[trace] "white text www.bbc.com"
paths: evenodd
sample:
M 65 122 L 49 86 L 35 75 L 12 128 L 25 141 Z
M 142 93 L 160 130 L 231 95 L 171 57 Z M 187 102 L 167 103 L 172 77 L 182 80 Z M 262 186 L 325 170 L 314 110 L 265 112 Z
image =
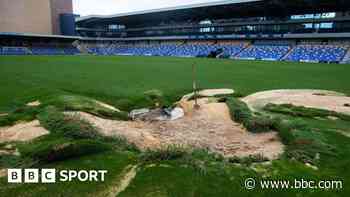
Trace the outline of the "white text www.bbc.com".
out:
M 301 179 L 299 180 L 295 179 L 294 181 L 284 180 L 261 180 L 257 181 L 253 178 L 249 178 L 245 180 L 244 185 L 247 190 L 260 189 L 279 189 L 283 190 L 294 189 L 310 189 L 331 190 L 341 190 L 343 187 L 343 181 L 339 180 L 322 180 L 318 181 Z

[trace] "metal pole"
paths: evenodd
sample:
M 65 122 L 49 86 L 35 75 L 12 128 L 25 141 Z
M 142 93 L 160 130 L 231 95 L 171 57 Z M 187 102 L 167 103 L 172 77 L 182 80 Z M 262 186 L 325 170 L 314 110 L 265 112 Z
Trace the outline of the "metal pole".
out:
M 194 109 L 199 109 L 200 107 L 198 103 L 198 93 L 197 88 L 196 73 L 196 66 L 197 65 L 193 64 L 192 69 L 193 77 L 192 75 L 193 79 L 193 86 L 194 98 L 195 102 Z

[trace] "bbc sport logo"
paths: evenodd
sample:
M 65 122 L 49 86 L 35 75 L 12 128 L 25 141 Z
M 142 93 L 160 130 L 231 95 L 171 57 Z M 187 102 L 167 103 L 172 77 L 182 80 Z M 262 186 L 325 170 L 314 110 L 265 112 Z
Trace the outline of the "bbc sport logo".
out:
M 56 183 L 57 181 L 62 182 L 80 181 L 81 182 L 105 182 L 105 177 L 108 172 L 107 170 L 63 170 L 58 171 L 55 169 L 8 169 L 8 183 Z

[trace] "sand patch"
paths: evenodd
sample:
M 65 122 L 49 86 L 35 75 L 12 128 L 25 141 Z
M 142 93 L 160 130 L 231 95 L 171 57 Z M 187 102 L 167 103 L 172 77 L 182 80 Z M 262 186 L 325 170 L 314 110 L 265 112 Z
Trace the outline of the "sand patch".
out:
M 41 104 L 41 102 L 37 100 L 38 101 L 34 101 L 26 104 L 28 106 L 34 107 L 42 105 Z
M 44 128 L 40 126 L 40 124 L 38 120 L 34 121 L 24 123 L 20 123 L 10 127 L 0 127 L 0 144 L 1 142 L 20 141 L 28 141 L 33 139 L 50 133 Z
M 234 90 L 230 89 L 205 89 L 207 90 L 203 90 L 199 91 L 199 95 L 206 97 L 211 97 L 219 95 L 227 95 L 234 94 Z
M 86 113 L 79 112 L 79 115 L 90 122 L 101 130 L 105 135 L 118 135 L 123 136 L 131 142 L 136 144 L 140 149 L 151 148 L 158 148 L 173 144 L 201 148 L 207 148 L 212 151 L 223 154 L 225 156 L 246 156 L 260 154 L 270 159 L 276 159 L 283 151 L 283 146 L 278 137 L 276 132 L 271 132 L 259 134 L 249 133 L 238 124 L 232 121 L 230 115 L 228 107 L 225 103 L 212 103 L 207 99 L 199 99 L 200 110 L 193 110 L 193 107 L 188 107 L 185 117 L 172 121 L 155 121 L 151 122 L 133 121 L 115 121 L 102 119 Z M 188 106 L 193 106 L 193 101 L 189 101 Z
M 113 111 L 120 112 L 120 110 L 116 108 L 115 107 L 105 103 L 99 101 L 95 101 L 97 104 L 105 108 L 109 109 Z
M 322 90 L 274 90 L 268 91 L 260 92 L 250 95 L 242 99 L 243 101 L 247 103 L 249 107 L 253 110 L 259 110 L 269 103 L 277 104 L 292 104 L 296 106 L 303 106 L 313 108 L 323 109 L 336 112 L 350 114 L 350 108 L 345 106 L 346 103 L 350 103 L 350 97 L 348 97 L 343 94 L 335 92 Z
M 198 92 L 198 95 L 201 97 L 213 97 L 219 95 L 230 95 L 234 94 L 234 90 L 230 89 L 206 89 Z M 193 92 L 189 94 L 183 96 L 181 100 L 186 101 L 190 98 L 194 96 L 194 94 Z

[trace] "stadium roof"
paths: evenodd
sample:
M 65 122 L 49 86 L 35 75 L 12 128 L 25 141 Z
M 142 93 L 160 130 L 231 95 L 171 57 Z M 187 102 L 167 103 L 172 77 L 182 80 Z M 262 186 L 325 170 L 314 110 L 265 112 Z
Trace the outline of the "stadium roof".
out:
M 7 32 L 0 32 L 0 37 L 15 37 L 32 38 L 49 38 L 66 39 L 80 39 L 80 37 L 78 36 L 72 36 L 54 35 L 36 34 L 29 33 L 25 33 Z
M 105 24 L 126 24 L 129 26 L 136 26 L 144 24 L 152 25 L 152 24 L 156 25 L 163 21 L 183 22 L 184 21 L 197 21 L 206 19 L 210 17 L 212 19 L 221 19 L 238 17 L 271 16 L 284 16 L 292 14 L 318 13 L 322 12 L 337 11 L 345 11 L 350 10 L 350 0 L 222 0 L 208 3 L 193 4 L 191 5 L 165 8 L 159 9 L 125 13 L 107 16 L 99 15 L 95 15 L 77 18 L 76 21 L 78 25 Z
M 106 15 L 91 15 L 83 17 L 77 18 L 77 22 L 91 19 L 96 18 L 103 19 L 112 18 L 116 18 L 121 17 L 138 15 L 149 14 L 160 12 L 173 11 L 175 10 L 188 9 L 203 7 L 208 7 L 222 5 L 251 2 L 256 1 L 262 1 L 260 0 L 220 0 L 222 1 L 217 1 L 211 2 L 192 4 L 174 7 L 169 7 L 157 9 L 153 9 L 140 11 L 124 13 L 112 15 L 104 16 Z
M 85 23 L 104 22 L 109 23 L 111 22 L 123 24 L 146 23 L 144 22 L 150 23 L 164 19 L 175 21 L 179 21 L 190 20 L 196 18 L 206 17 L 209 15 L 214 15 L 207 11 L 215 11 L 211 8 L 221 6 L 230 6 L 240 4 L 244 4 L 258 2 L 262 2 L 262 0 L 223 0 L 219 1 L 209 2 L 205 3 L 193 4 L 182 6 L 163 8 L 159 9 L 155 9 L 140 11 L 110 15 L 93 15 L 82 17 L 77 18 L 76 21 L 78 23 Z M 210 8 L 210 10 L 207 9 Z

